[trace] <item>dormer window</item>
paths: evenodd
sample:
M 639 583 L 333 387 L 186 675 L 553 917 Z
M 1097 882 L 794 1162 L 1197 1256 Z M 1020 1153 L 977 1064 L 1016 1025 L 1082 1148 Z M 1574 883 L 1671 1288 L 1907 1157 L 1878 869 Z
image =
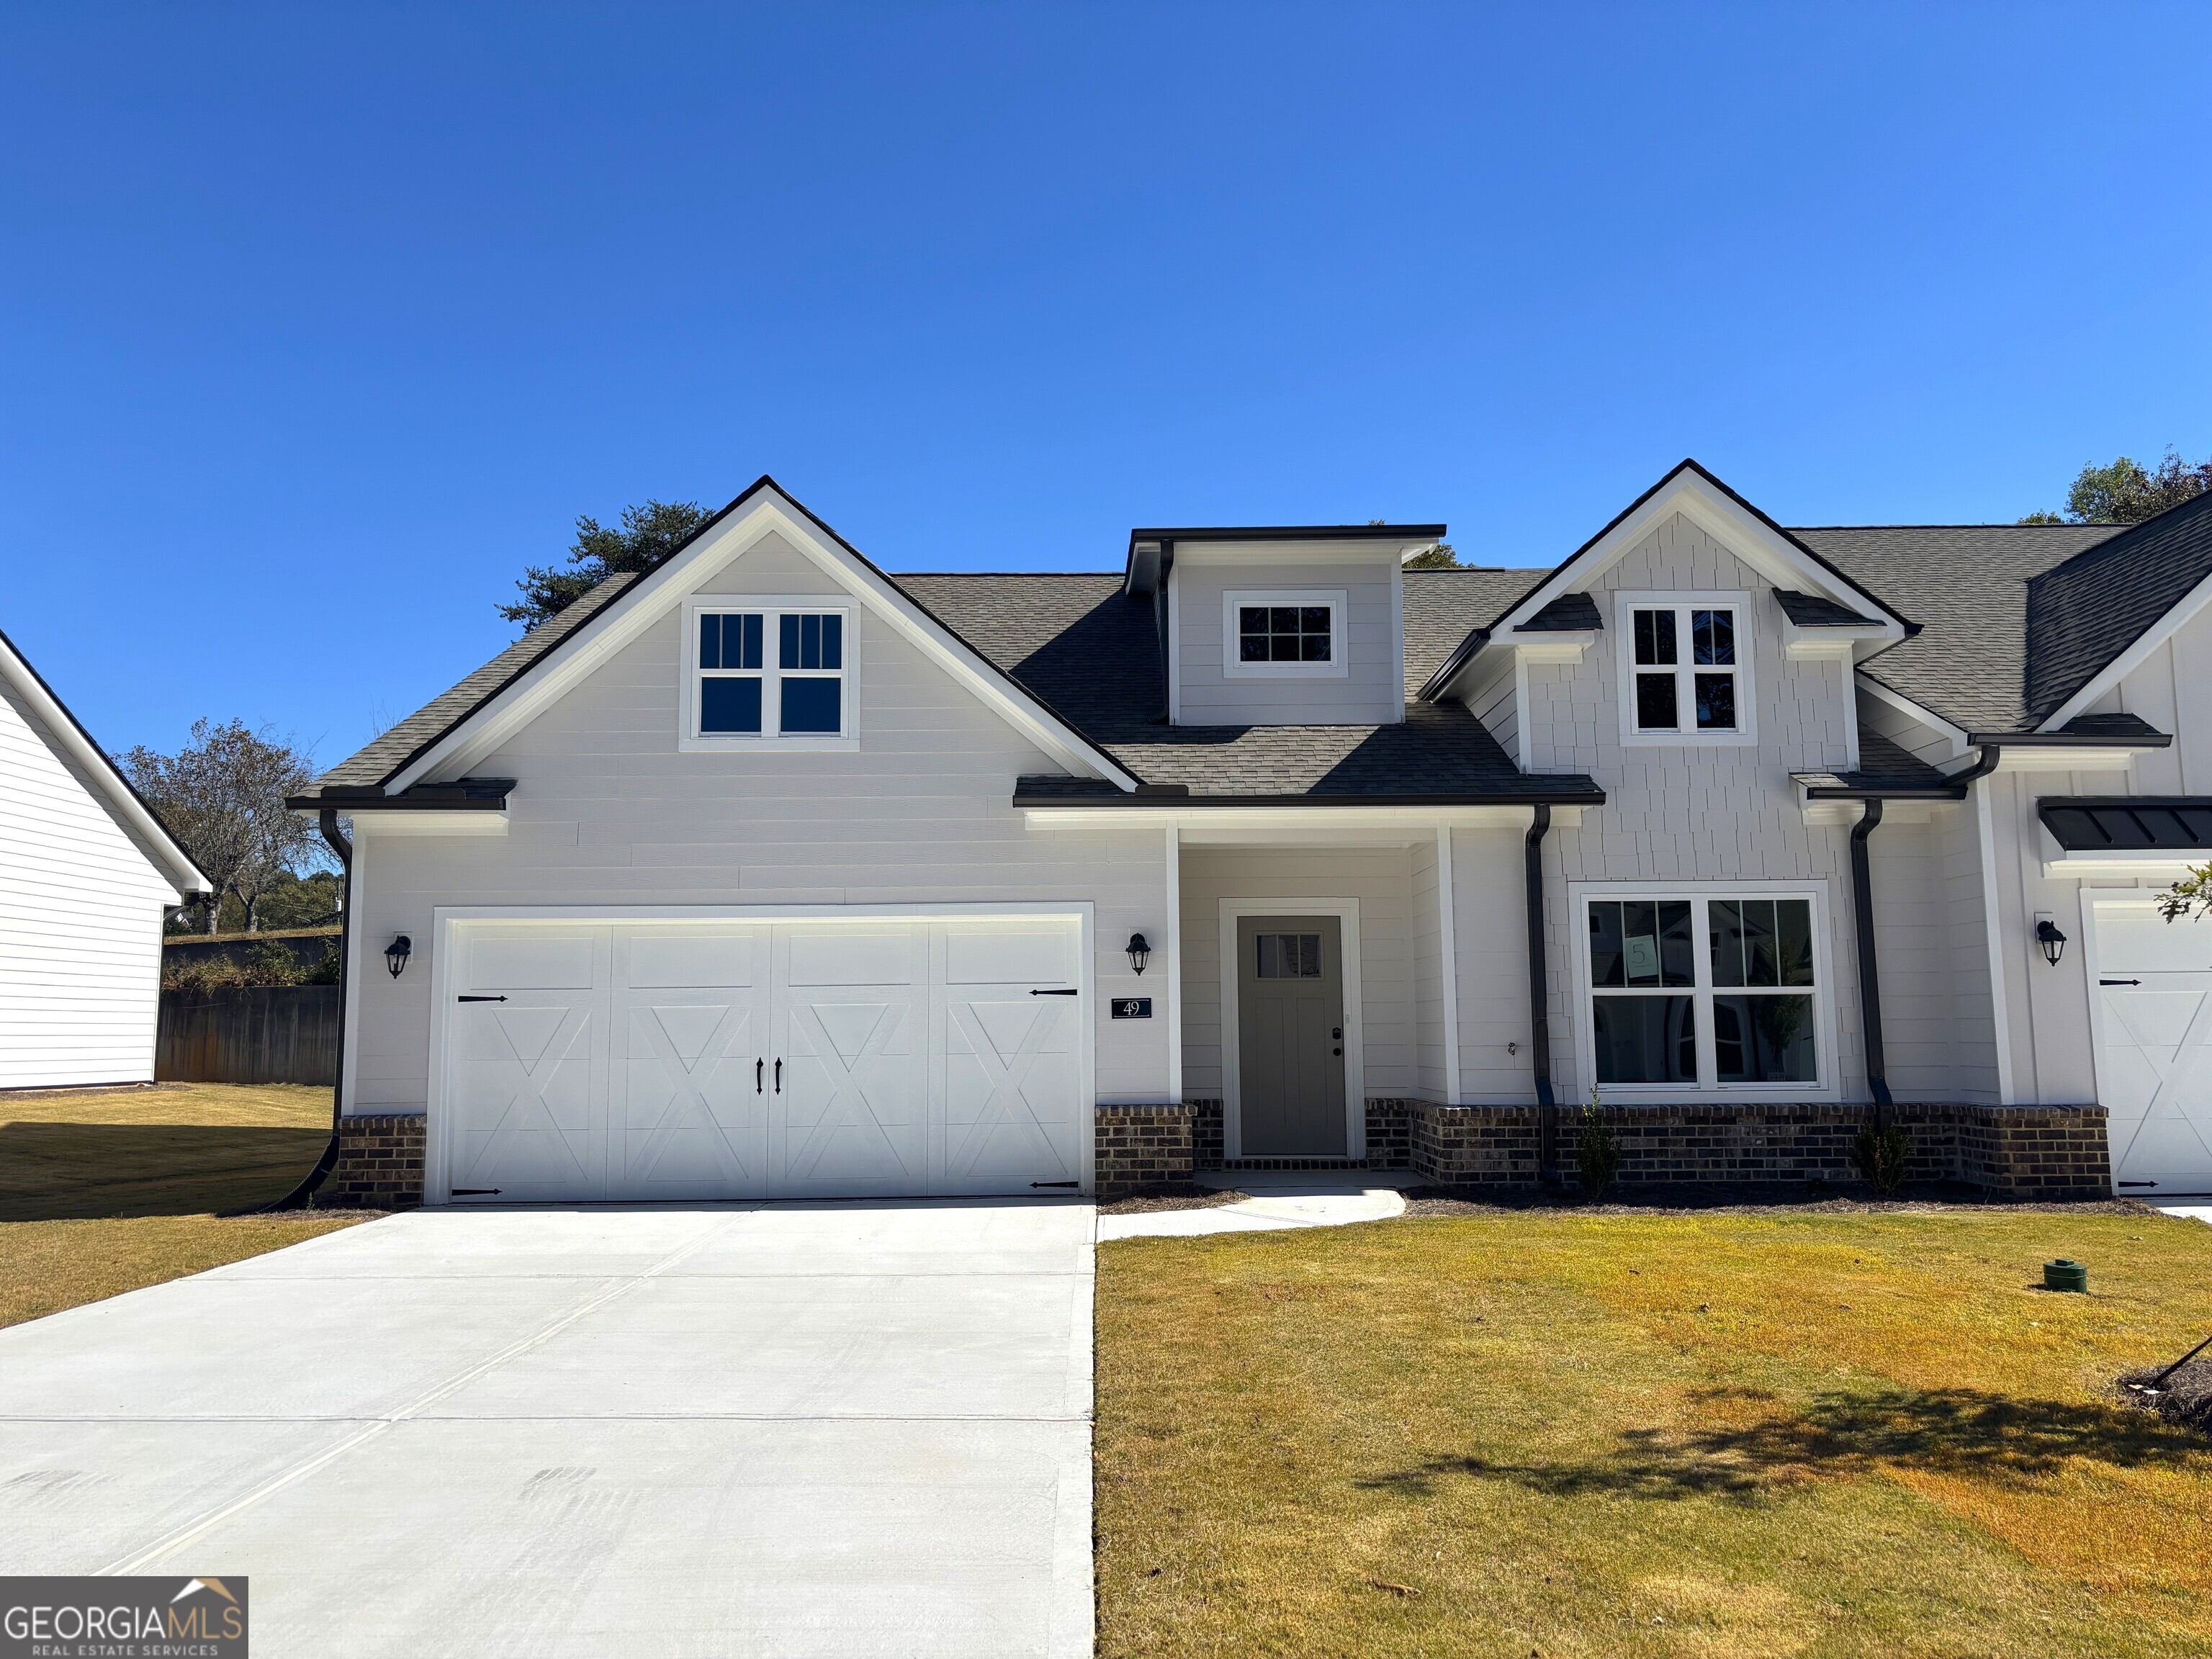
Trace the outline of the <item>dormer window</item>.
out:
M 1277 678 L 1343 677 L 1346 673 L 1345 641 L 1346 593 L 1339 590 L 1312 591 L 1228 592 L 1224 594 L 1224 673 L 1228 678 Z
M 702 598 L 688 602 L 684 720 L 678 746 L 687 749 L 853 749 L 859 745 L 847 657 L 848 609 L 812 599 Z
M 1624 742 L 1747 743 L 1753 740 L 1752 706 L 1748 684 L 1748 641 L 1743 627 L 1749 611 L 1747 594 L 1620 594 L 1617 600 L 1627 626 L 1620 629 Z

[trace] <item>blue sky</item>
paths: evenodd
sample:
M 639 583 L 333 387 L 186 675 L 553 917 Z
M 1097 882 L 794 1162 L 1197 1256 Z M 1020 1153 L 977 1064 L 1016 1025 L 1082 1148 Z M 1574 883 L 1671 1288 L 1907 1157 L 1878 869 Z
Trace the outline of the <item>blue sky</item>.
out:
M 1132 524 L 1449 520 L 1462 558 L 1514 565 L 1555 562 L 1680 456 L 1693 453 L 1786 523 L 2003 520 L 2057 501 L 2084 461 L 2212 450 L 2212 229 L 2199 205 L 2212 11 L 2191 8 L 1478 6 L 82 7 L 10 7 L 0 41 L 0 622 L 105 744 L 174 746 L 197 714 L 275 725 L 333 762 L 508 641 L 495 611 L 522 566 L 561 556 L 574 519 L 653 495 L 718 505 L 767 471 L 889 569 L 1114 568 Z

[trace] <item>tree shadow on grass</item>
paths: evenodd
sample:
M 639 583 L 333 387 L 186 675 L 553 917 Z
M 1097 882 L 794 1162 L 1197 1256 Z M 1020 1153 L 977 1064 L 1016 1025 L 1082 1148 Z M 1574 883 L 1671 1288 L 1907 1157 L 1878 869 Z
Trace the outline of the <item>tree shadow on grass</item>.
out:
M 1774 1414 L 1748 1425 L 1674 1433 L 1653 1428 L 1623 1431 L 1608 1451 L 1587 1462 L 1511 1462 L 1473 1456 L 1444 1457 L 1358 1482 L 1362 1487 L 1427 1497 L 1449 1476 L 1509 1480 L 1547 1496 L 1570 1497 L 1604 1494 L 1661 1501 L 1713 1496 L 1744 1499 L 1799 1481 L 1908 1469 L 1964 1476 L 2000 1485 L 2023 1485 L 2076 1457 L 2124 1468 L 2176 1462 L 2207 1452 L 2203 1437 L 2125 1407 L 2018 1398 L 1974 1389 L 1918 1390 L 1894 1388 L 1870 1392 L 1823 1391 L 1796 1414 Z
M 325 1128 L 173 1125 L 125 1125 L 16 1121 L 0 1124 L 0 1222 L 191 1214 L 248 1208 L 281 1198 L 314 1165 L 329 1140 Z

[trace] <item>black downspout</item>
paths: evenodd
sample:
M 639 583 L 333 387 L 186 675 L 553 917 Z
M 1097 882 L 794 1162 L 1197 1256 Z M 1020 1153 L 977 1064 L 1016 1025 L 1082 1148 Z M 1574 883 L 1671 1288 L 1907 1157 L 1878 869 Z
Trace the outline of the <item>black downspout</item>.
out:
M 1547 803 L 1534 805 L 1532 823 L 1524 840 L 1524 851 L 1532 1066 L 1539 1109 L 1539 1151 L 1540 1178 L 1548 1184 L 1559 1180 L 1558 1115 L 1551 1073 L 1541 843 L 1551 825 L 1551 808 Z
M 1887 1078 L 1868 847 L 1869 837 L 1882 821 L 1885 802 L 1876 797 L 1864 801 L 1863 814 L 1850 836 L 1863 1030 L 1869 1084 L 1875 1105 L 1875 1121 L 1879 1127 L 1884 1110 L 1893 1103 Z
M 1874 927 L 1868 837 L 1882 823 L 1885 802 L 1878 797 L 1865 799 L 1863 813 L 1850 836 L 1863 1036 L 1869 1089 L 1875 1099 L 1876 1125 L 1881 1123 L 1884 1109 L 1894 1103 L 1887 1079 L 1879 994 L 1878 964 Z M 2002 752 L 1996 745 L 1982 745 L 1974 765 L 1948 776 L 1948 781 L 1967 786 L 1995 771 Z
M 335 1168 L 339 1151 L 346 1029 L 346 1004 L 349 991 L 350 952 L 349 945 L 354 913 L 351 878 L 353 869 L 353 845 L 338 828 L 338 813 L 326 807 L 319 816 L 321 834 L 339 860 L 343 875 L 339 950 L 339 1012 L 336 1036 L 337 1060 L 332 1095 L 332 1120 L 329 1141 L 315 1167 L 293 1190 L 264 1210 L 273 1212 L 304 1207 Z

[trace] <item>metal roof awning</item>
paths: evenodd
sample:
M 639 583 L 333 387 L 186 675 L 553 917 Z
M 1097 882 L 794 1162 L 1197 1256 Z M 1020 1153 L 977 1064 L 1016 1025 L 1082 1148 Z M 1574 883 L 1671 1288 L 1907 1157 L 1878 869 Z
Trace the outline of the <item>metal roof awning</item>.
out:
M 2069 853 L 2144 852 L 2191 854 L 2212 860 L 2212 797 L 2145 797 L 2041 798 L 2037 804 L 2039 818 L 2058 844 Z
M 2038 816 L 2058 853 L 2044 860 L 2044 873 L 2053 878 L 2110 876 L 2175 880 L 2212 860 L 2212 797 L 2045 797 L 2037 800 Z

